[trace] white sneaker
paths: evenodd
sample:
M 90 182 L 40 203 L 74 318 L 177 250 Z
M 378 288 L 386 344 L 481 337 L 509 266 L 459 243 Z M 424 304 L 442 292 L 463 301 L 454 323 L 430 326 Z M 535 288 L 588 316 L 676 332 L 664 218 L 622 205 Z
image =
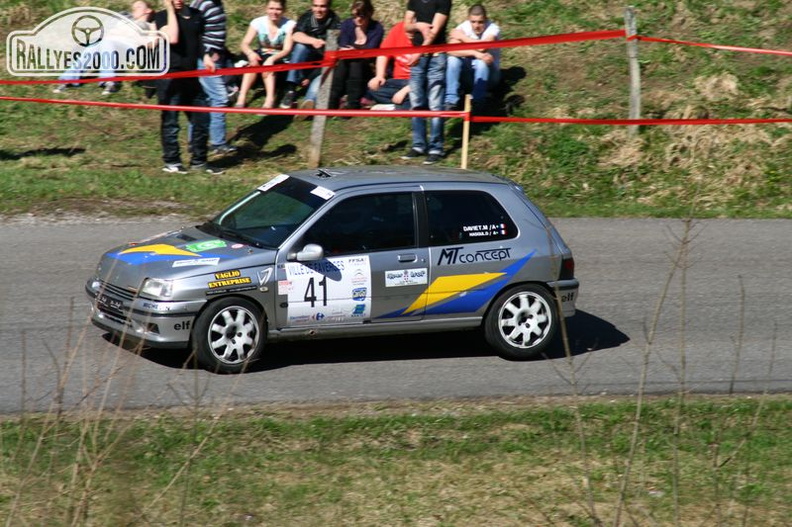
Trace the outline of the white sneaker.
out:
M 395 104 L 387 104 L 379 103 L 381 104 L 376 104 L 370 107 L 370 110 L 377 111 L 391 111 L 395 110 L 396 106 Z
M 103 90 L 101 94 L 102 96 L 110 95 L 119 91 L 121 87 L 120 83 L 111 81 L 109 81 L 104 83 Z
M 186 174 L 188 173 L 184 166 L 180 163 L 176 163 L 172 164 L 166 164 L 161 170 L 166 173 L 171 173 Z

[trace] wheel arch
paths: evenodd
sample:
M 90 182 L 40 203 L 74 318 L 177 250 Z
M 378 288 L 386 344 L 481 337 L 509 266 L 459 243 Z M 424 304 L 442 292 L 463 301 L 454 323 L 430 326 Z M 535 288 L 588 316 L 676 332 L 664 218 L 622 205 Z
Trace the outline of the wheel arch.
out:
M 536 285 L 541 287 L 551 295 L 555 300 L 557 296 L 554 290 L 548 286 L 546 282 L 538 281 L 526 280 L 524 281 L 508 283 L 503 286 L 491 297 L 483 314 L 482 313 L 481 325 L 484 325 L 497 299 L 507 291 L 519 286 L 532 285 Z M 558 305 L 554 306 L 558 311 Z

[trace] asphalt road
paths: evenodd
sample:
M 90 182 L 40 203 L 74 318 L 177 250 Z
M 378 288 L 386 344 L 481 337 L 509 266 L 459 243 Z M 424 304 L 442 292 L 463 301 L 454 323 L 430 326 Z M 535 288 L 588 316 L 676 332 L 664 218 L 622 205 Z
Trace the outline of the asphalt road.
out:
M 0 224 L 0 386 L 0 414 L 46 409 L 61 405 L 67 408 L 144 408 L 194 404 L 230 406 L 253 403 L 452 398 L 526 395 L 635 394 L 644 371 L 648 393 L 670 393 L 683 385 L 687 391 L 705 393 L 792 391 L 792 221 L 711 220 L 695 222 L 687 265 L 671 274 L 673 258 L 685 229 L 678 220 L 562 219 L 554 222 L 574 252 L 581 286 L 577 315 L 569 321 L 572 361 L 558 348 L 548 359 L 513 363 L 492 355 L 475 332 L 284 344 L 270 347 L 271 361 L 251 372 L 240 376 L 219 376 L 182 365 L 188 355 L 178 351 L 137 354 L 108 342 L 101 331 L 87 323 L 88 305 L 83 288 L 102 251 L 120 243 L 149 236 L 180 224 L 171 218 L 156 221 L 86 221 L 47 222 L 18 220 Z M 655 320 L 657 331 L 649 344 Z

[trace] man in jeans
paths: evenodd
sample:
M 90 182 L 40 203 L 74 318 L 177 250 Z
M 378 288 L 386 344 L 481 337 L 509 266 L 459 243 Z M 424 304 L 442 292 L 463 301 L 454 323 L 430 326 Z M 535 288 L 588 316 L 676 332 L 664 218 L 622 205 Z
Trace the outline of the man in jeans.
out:
M 499 40 L 500 34 L 500 28 L 488 19 L 486 10 L 482 4 L 475 4 L 468 10 L 468 19 L 450 32 L 449 43 L 462 43 L 481 42 L 483 48 L 449 52 L 447 64 L 445 110 L 459 110 L 461 81 L 472 77 L 472 101 L 475 111 L 480 111 L 486 102 L 487 92 L 489 88 L 498 84 L 500 77 L 500 48 L 486 49 L 486 42 L 493 42 Z
M 302 62 L 323 60 L 327 34 L 330 29 L 340 29 L 340 20 L 336 14 L 331 8 L 331 0 L 312 0 L 311 10 L 306 12 L 298 19 L 292 35 L 294 46 L 288 60 L 292 64 Z M 296 90 L 305 83 L 309 82 L 308 88 L 302 108 L 314 108 L 320 82 L 320 70 L 289 70 L 287 76 L 287 89 L 279 108 L 288 109 L 293 106 L 296 98 Z
M 421 53 L 411 67 L 409 83 L 411 110 L 425 110 L 442 111 L 445 97 L 446 53 Z M 411 37 L 412 43 L 415 47 L 446 44 L 446 25 L 451 8 L 451 0 L 409 0 L 404 20 L 405 30 Z M 444 154 L 444 119 L 439 117 L 430 119 L 429 132 L 429 141 L 427 141 L 426 118 L 412 118 L 412 147 L 401 159 L 410 160 L 426 156 L 423 164 L 431 165 L 441 160 Z
M 229 67 L 230 63 L 225 45 L 226 37 L 226 16 L 222 0 L 192 0 L 190 7 L 195 8 L 202 13 L 205 23 L 205 27 L 202 37 L 203 51 L 211 56 L 214 63 L 219 67 Z M 211 154 L 230 154 L 235 152 L 236 148 L 227 143 L 226 113 L 221 112 L 209 114 L 209 141 Z M 199 80 L 211 107 L 227 107 L 229 102 L 226 84 L 222 76 L 201 76 Z M 206 70 L 203 59 L 199 59 L 197 63 L 197 70 Z
M 164 0 L 165 9 L 155 14 L 155 25 L 167 34 L 170 42 L 169 73 L 195 70 L 198 59 L 202 56 L 207 70 L 214 71 L 215 67 L 210 55 L 204 54 L 201 36 L 204 29 L 204 22 L 201 12 L 185 5 L 184 0 Z M 178 106 L 206 106 L 206 97 L 197 78 L 193 77 L 169 78 L 157 80 L 157 95 L 159 105 Z M 179 130 L 178 111 L 165 110 L 161 111 L 161 138 L 163 150 L 164 172 L 184 174 L 188 172 L 182 164 L 178 140 Z M 201 112 L 185 112 L 192 127 L 190 142 L 191 161 L 189 169 L 201 171 L 211 174 L 218 174 L 222 172 L 209 166 L 207 162 L 208 114 Z

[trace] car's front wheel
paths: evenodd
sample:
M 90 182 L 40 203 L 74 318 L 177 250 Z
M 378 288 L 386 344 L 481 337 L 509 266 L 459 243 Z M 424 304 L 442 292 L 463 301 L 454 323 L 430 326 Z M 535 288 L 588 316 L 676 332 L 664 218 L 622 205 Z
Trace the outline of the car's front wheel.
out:
M 251 363 L 260 358 L 265 344 L 266 338 L 261 310 L 253 302 L 240 298 L 225 298 L 212 303 L 198 316 L 194 325 L 191 337 L 193 351 L 199 364 L 208 370 L 220 373 L 239 373 L 245 371 Z
M 514 360 L 525 360 L 539 356 L 546 351 L 557 332 L 559 317 L 555 302 L 547 290 L 537 284 L 523 284 L 512 288 L 501 294 L 493 303 L 485 319 L 484 330 L 486 340 L 502 357 Z

